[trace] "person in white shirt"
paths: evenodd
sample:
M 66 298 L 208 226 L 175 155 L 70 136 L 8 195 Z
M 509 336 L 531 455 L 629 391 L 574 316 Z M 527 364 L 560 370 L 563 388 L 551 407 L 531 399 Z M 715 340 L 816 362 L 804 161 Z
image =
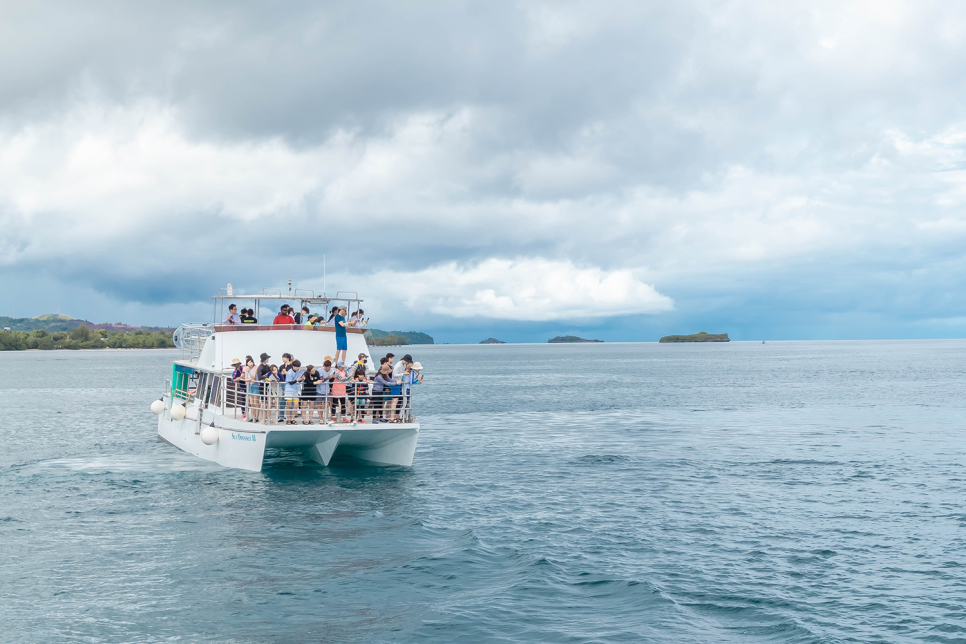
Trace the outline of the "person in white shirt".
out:
M 365 327 L 368 321 L 364 317 L 364 311 L 360 309 L 351 315 L 349 322 L 349 326 L 354 327 Z
M 236 306 L 233 302 L 229 307 L 229 312 L 223 320 L 223 324 L 241 324 L 241 318 L 237 312 Z
M 413 359 L 410 354 L 406 354 L 393 368 L 393 380 L 400 380 L 406 371 L 407 365 L 413 363 Z

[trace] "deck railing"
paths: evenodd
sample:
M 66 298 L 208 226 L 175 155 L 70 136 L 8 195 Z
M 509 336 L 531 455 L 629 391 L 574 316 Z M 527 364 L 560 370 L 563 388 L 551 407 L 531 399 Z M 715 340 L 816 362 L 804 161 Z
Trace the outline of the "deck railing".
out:
M 207 324 L 182 324 L 172 333 L 172 338 L 176 347 L 182 351 L 182 359 L 191 360 L 199 357 L 206 341 L 209 337 L 217 332 L 237 332 L 263 330 L 289 330 L 331 332 L 335 331 L 334 327 L 321 325 L 308 327 L 304 325 L 224 324 L 211 325 Z M 364 334 L 368 329 L 364 327 L 349 327 L 345 331 L 350 334 Z
M 198 358 L 208 337 L 215 333 L 215 327 L 205 324 L 182 324 L 173 333 L 172 338 L 176 347 L 182 351 L 182 358 L 188 360 Z
M 171 389 L 169 380 L 166 389 L 169 393 L 171 404 L 183 404 L 190 410 L 198 410 L 197 418 L 188 418 L 198 422 L 200 431 L 202 410 L 212 410 L 225 417 L 248 421 L 262 425 L 283 425 L 290 420 L 299 424 L 332 423 L 413 422 L 412 390 L 398 384 L 392 392 L 372 393 L 373 382 L 346 382 L 347 395 L 343 397 L 320 393 L 312 397 L 299 394 L 292 396 L 285 394 L 285 383 L 271 382 L 248 383 L 242 380 L 232 381 L 229 373 L 221 375 L 199 371 L 198 378 L 185 389 Z
M 263 330 L 293 330 L 314 332 L 314 331 L 335 333 L 335 327 L 323 325 L 307 326 L 303 324 L 286 324 L 282 325 L 266 324 L 255 324 L 243 323 L 241 324 L 220 324 L 214 325 L 214 330 L 218 332 L 248 331 Z M 357 326 L 346 328 L 346 333 L 363 334 L 369 329 L 366 327 Z

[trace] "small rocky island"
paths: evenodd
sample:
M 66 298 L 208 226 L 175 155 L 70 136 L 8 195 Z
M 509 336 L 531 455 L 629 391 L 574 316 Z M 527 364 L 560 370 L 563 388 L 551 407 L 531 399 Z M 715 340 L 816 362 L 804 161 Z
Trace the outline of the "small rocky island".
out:
M 662 337 L 659 343 L 673 343 L 696 342 L 731 342 L 727 333 L 719 334 L 709 334 L 705 332 L 700 333 L 688 335 L 673 335 Z
M 481 343 L 478 344 L 506 344 L 506 342 L 490 337 L 485 340 L 479 342 Z
M 604 342 L 596 339 L 591 340 L 589 339 L 584 339 L 576 336 L 569 335 L 565 336 L 558 336 L 548 340 L 548 343 L 593 343 Z

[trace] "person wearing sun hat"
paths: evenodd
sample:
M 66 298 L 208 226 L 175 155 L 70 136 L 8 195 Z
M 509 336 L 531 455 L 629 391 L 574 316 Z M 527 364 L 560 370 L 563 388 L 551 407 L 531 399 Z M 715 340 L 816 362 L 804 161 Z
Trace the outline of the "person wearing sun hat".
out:
M 406 371 L 408 365 L 413 363 L 413 357 L 409 354 L 405 354 L 402 358 L 393 368 L 393 378 L 397 380 L 401 378 Z
M 402 377 L 402 411 L 407 417 L 411 415 L 411 389 L 412 385 L 422 383 L 422 377 L 420 373 L 422 366 L 420 363 L 411 361 L 405 362 L 405 360 L 411 356 L 406 355 L 401 363 L 406 365 Z

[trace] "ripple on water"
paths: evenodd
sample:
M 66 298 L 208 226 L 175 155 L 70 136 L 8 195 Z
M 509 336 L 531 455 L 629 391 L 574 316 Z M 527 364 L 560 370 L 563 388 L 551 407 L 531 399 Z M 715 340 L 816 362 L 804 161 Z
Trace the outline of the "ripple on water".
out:
M 156 441 L 154 417 L 146 410 L 170 369 L 171 352 L 62 353 L 56 368 L 78 386 L 49 389 L 49 354 L 6 354 L 0 376 L 0 499 L 0 638 L 18 642 L 297 641 L 452 642 L 824 642 L 963 641 L 966 544 L 963 540 L 966 449 L 959 434 L 966 390 L 961 374 L 966 342 L 939 343 L 734 343 L 722 346 L 615 345 L 412 348 L 429 373 L 416 398 L 423 427 L 414 468 L 379 468 L 340 458 L 324 469 L 298 452 L 270 452 L 261 473 L 225 470 Z M 594 381 L 573 378 L 574 364 L 608 365 Z M 39 394 L 51 408 L 49 416 L 32 413 Z

